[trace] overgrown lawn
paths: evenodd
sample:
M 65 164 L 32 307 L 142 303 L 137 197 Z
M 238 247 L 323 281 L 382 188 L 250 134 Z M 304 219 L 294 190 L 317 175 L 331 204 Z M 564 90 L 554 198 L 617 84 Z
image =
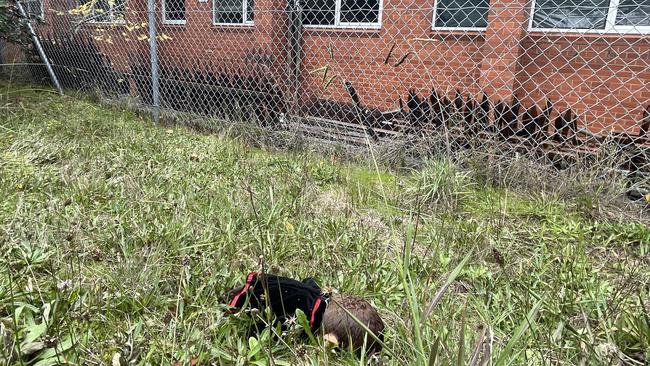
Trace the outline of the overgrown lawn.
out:
M 418 172 L 377 171 L 374 163 L 346 163 L 307 151 L 279 152 L 254 148 L 233 133 L 201 134 L 183 127 L 161 127 L 129 111 L 102 107 L 90 101 L 2 84 L 0 102 L 0 315 L 3 342 L 0 364 L 47 365 L 68 363 L 90 365 L 119 364 L 267 365 L 271 354 L 275 364 L 365 364 L 368 360 L 346 352 L 335 352 L 290 334 L 280 338 L 245 339 L 246 316 L 225 317 L 219 300 L 227 289 L 243 281 L 246 273 L 264 266 L 269 271 L 298 278 L 313 276 L 324 286 L 364 296 L 378 308 L 387 326 L 386 347 L 379 359 L 385 364 L 467 364 L 489 358 L 494 364 L 643 364 L 650 361 L 650 229 L 642 224 L 588 219 L 570 202 L 559 197 L 484 186 L 471 171 L 463 171 L 445 161 L 432 161 Z M 439 301 L 432 301 L 441 288 Z

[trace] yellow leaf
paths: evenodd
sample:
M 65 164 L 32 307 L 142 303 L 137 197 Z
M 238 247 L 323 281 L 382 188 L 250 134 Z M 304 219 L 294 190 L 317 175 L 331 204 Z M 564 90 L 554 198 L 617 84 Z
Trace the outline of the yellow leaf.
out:
M 644 198 L 645 198 L 646 202 L 650 202 L 650 193 L 649 193 L 647 194 L 646 194 Z
M 172 38 L 164 34 L 163 34 L 159 36 L 158 35 L 157 39 L 163 41 L 172 39 Z
M 294 227 L 290 222 L 286 221 L 285 222 L 285 227 L 288 232 L 291 233 L 294 231 Z

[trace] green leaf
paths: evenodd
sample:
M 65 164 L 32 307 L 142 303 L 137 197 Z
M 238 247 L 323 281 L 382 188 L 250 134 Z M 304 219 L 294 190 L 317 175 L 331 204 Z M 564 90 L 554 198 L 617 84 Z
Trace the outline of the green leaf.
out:
M 430 352 L 428 365 L 430 366 L 434 366 L 436 362 L 438 352 L 439 344 L 440 346 L 440 341 L 439 337 L 436 337 L 434 342 L 432 344 Z
M 525 319 L 523 319 L 521 323 L 503 350 L 500 354 L 498 359 L 494 365 L 497 366 L 504 365 L 511 356 L 514 346 L 519 340 L 527 330 L 529 326 L 533 323 L 538 312 L 540 308 L 543 303 L 543 299 L 540 298 L 533 306 L 527 315 Z
M 40 361 L 33 365 L 36 366 L 43 366 L 49 365 L 51 364 L 46 362 L 54 357 L 54 361 L 56 361 L 58 357 L 59 361 L 63 358 L 62 354 L 66 351 L 70 349 L 77 342 L 74 338 L 69 335 L 66 339 L 59 343 L 56 347 L 48 349 L 38 355 L 35 359 Z M 42 365 L 41 362 L 45 362 Z
M 56 356 L 43 360 L 42 360 L 34 364 L 33 366 L 51 366 L 61 364 L 59 363 L 65 359 L 62 357 L 58 357 L 58 358 Z
M 44 343 L 39 341 L 40 342 L 35 342 L 23 343 L 21 346 L 20 350 L 22 354 L 23 355 L 28 356 L 40 351 L 46 347 Z
M 26 306 L 23 305 L 16 307 L 14 311 L 14 318 L 17 322 L 20 321 L 21 317 L 21 315 L 25 307 Z M 17 324 L 13 325 L 17 327 L 19 325 Z
M 46 323 L 50 323 L 51 304 L 50 303 L 46 303 L 43 307 L 43 322 Z
M 461 320 L 460 329 L 459 342 L 459 346 L 457 358 L 457 365 L 460 366 L 464 365 L 465 337 L 465 327 L 466 323 L 467 305 L 466 301 L 464 306 Z
M 473 250 L 471 250 L 461 261 L 455 268 L 447 278 L 444 284 L 439 289 L 427 306 L 421 320 L 421 326 L 424 326 L 424 323 L 431 313 L 435 307 L 439 302 L 451 284 L 457 277 L 473 253 Z
M 305 314 L 301 309 L 296 309 L 296 314 L 295 312 L 297 322 L 303 329 L 312 343 L 312 344 L 316 344 L 317 343 L 315 338 L 311 330 L 309 323 Z
M 45 323 L 40 323 L 42 324 L 36 324 L 26 327 L 27 333 L 23 342 L 23 344 L 31 343 L 46 333 L 47 329 L 47 327 Z
M 236 357 L 227 353 L 224 351 L 216 347 L 212 347 L 211 349 L 211 353 L 212 355 L 217 357 L 221 360 L 224 360 L 230 362 L 234 362 L 236 361 Z
M 249 350 L 247 356 L 248 360 L 254 359 L 257 354 L 261 351 L 261 345 L 257 339 L 253 337 L 249 337 Z

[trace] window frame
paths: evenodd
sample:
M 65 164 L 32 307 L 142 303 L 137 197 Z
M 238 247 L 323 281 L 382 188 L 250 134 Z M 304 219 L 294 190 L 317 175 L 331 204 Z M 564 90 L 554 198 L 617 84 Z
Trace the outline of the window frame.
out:
M 216 1 L 220 0 L 212 0 L 212 24 L 215 26 L 242 26 L 251 27 L 255 25 L 254 20 L 248 20 L 247 17 L 248 14 L 246 6 L 249 0 L 241 0 L 242 6 L 243 22 L 239 23 L 230 23 L 216 22 L 216 16 L 217 12 L 216 5 Z M 255 10 L 255 6 L 253 3 L 253 15 Z
M 437 31 L 465 31 L 478 32 L 482 32 L 486 31 L 486 30 L 489 25 L 489 13 L 490 5 L 488 2 L 488 11 L 486 15 L 486 21 L 488 24 L 484 27 L 436 27 L 436 18 L 438 10 L 438 2 L 441 0 L 435 0 L 433 7 L 432 30 Z
M 382 21 L 384 0 L 378 0 L 378 19 L 376 23 L 363 23 L 345 22 L 341 22 L 341 4 L 343 0 L 335 0 L 335 7 L 334 11 L 335 13 L 334 24 L 303 24 L 304 28 L 312 29 L 316 28 L 321 29 L 356 29 L 363 30 L 367 29 L 372 30 L 377 30 L 381 29 L 382 25 Z M 304 12 L 304 8 L 300 10 Z
M 161 0 L 162 16 L 162 23 L 165 25 L 185 25 L 187 22 L 187 13 L 186 0 L 182 0 L 184 3 L 185 8 L 184 15 L 184 19 L 182 20 L 175 20 L 167 19 L 166 16 L 166 2 L 170 0 Z
M 553 28 L 535 28 L 533 24 L 534 22 L 534 14 L 537 0 L 532 0 L 530 9 L 528 29 L 530 32 L 553 33 L 575 33 L 598 34 L 616 34 L 620 35 L 631 34 L 650 34 L 650 25 L 646 26 L 637 26 L 625 25 L 617 26 L 615 23 L 619 8 L 620 0 L 609 0 L 608 12 L 606 17 L 604 29 L 596 29 L 574 28 L 567 29 Z
M 113 15 L 109 21 L 96 20 L 97 13 L 96 15 L 94 5 L 91 14 L 92 14 L 90 19 L 88 22 L 89 24 L 100 25 L 126 25 L 125 13 L 121 14 L 123 15 L 122 19 L 115 19 L 115 16 Z M 99 0 L 90 0 L 86 1 L 82 0 L 78 4 L 83 4 L 94 1 L 96 5 Z M 114 14 L 115 10 L 115 6 L 116 7 L 121 5 L 116 4 L 109 10 L 109 14 Z M 126 7 L 127 0 L 122 0 L 121 6 Z M 43 4 L 45 0 L 41 0 Z

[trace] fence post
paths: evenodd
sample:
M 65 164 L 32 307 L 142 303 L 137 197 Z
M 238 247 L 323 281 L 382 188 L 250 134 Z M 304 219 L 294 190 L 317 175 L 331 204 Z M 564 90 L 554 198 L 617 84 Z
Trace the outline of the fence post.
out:
M 47 56 L 44 51 L 37 35 L 36 34 L 27 14 L 19 0 L 17 0 L 16 4 L 21 16 L 25 19 L 27 24 L 28 30 L 30 34 L 41 59 L 45 65 L 55 87 L 59 93 L 59 94 L 63 95 L 63 91 L 60 84 L 58 79 L 55 74 Z
M 155 123 L 159 123 L 160 109 L 159 82 L 158 67 L 156 22 L 154 0 L 147 0 L 147 7 L 149 30 L 150 59 L 151 63 L 151 79 L 152 95 L 153 107 L 152 116 Z

